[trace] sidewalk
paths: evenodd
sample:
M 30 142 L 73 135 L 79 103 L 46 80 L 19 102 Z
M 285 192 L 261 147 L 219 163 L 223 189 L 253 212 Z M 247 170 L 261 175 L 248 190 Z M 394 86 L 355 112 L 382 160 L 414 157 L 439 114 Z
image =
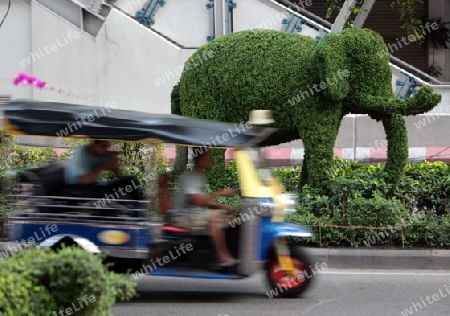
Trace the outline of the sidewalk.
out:
M 397 249 L 393 250 L 377 249 L 356 249 L 334 248 L 313 248 L 305 247 L 303 248 L 310 256 L 312 266 L 317 262 L 325 262 L 329 268 L 336 269 L 396 269 L 419 270 L 450 270 L 450 250 L 438 250 L 434 249 L 424 250 L 407 250 Z

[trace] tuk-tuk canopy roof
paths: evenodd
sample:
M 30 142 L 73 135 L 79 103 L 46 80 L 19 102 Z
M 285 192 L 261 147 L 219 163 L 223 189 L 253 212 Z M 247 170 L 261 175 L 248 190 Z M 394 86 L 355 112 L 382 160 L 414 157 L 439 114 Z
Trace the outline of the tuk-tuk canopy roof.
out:
M 53 102 L 45 102 L 30 100 L 16 100 L 0 108 L 4 113 L 4 127 L 10 135 L 29 135 L 74 138 L 115 140 L 130 141 L 145 141 L 157 143 L 168 143 L 184 145 L 218 147 L 242 147 L 255 145 L 271 135 L 275 129 L 253 126 L 247 122 L 236 124 L 190 118 L 171 114 L 151 114 L 137 111 L 113 109 L 109 107 L 100 107 Z

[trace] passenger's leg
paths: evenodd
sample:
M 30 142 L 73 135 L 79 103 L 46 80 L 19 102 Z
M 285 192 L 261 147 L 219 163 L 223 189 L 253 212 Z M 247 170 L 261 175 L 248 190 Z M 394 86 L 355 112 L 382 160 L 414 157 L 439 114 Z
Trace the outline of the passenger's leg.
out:
M 221 265 L 227 266 L 231 266 L 237 263 L 238 261 L 232 257 L 225 240 L 225 233 L 223 227 L 223 219 L 221 211 L 212 211 L 209 217 L 209 231 L 213 242 L 216 249 L 217 255 L 220 261 L 221 261 Z

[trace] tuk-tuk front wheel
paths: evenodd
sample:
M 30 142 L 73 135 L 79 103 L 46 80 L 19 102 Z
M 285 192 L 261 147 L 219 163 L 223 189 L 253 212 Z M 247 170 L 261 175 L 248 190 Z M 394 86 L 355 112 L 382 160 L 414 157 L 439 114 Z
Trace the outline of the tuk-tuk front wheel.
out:
M 270 289 L 268 293 L 270 293 L 269 297 L 278 297 L 291 298 L 300 296 L 305 290 L 307 290 L 311 283 L 311 279 L 313 275 L 311 265 L 309 260 L 305 253 L 298 247 L 290 246 L 290 256 L 295 269 L 294 273 L 288 273 L 282 270 L 277 256 L 273 250 L 267 266 L 267 270 L 266 274 Z

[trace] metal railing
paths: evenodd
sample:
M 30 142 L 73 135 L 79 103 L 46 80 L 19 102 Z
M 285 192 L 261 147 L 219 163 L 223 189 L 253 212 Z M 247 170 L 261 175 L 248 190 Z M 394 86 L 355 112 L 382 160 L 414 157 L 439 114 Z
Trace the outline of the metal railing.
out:
M 283 4 L 297 12 L 302 14 L 306 17 L 313 20 L 318 23 L 328 28 L 331 28 L 333 24 L 330 22 L 302 8 L 288 0 L 275 0 Z
M 404 69 L 399 69 L 404 76 L 405 74 L 405 80 L 409 82 L 411 78 L 415 79 L 413 85 L 425 84 L 442 85 L 449 85 L 449 82 L 443 82 L 433 77 L 419 69 L 403 61 L 398 58 L 391 55 L 390 57 L 391 65 L 397 66 L 398 68 L 402 67 Z M 274 0 L 301 14 L 308 18 L 313 20 L 322 26 L 324 30 L 332 27 L 332 23 L 300 7 L 291 1 L 289 0 Z

